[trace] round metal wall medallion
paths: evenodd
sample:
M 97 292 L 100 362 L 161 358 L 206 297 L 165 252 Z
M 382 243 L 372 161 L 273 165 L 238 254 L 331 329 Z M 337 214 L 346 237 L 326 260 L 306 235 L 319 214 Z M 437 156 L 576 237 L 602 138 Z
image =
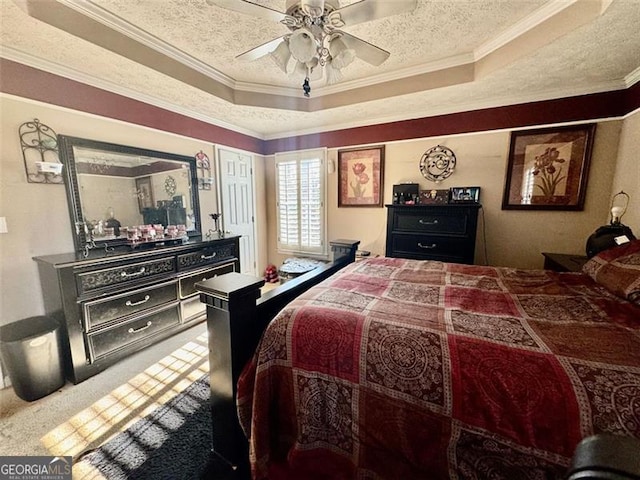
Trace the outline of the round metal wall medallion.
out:
M 455 169 L 456 159 L 454 152 L 448 148 L 438 145 L 426 151 L 423 155 L 420 162 L 420 170 L 423 176 L 427 179 L 438 183 L 451 175 Z

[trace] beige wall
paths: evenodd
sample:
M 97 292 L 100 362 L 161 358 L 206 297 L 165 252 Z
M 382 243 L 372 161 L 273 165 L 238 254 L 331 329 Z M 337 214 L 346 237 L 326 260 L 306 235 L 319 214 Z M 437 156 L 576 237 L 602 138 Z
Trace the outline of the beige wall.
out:
M 622 219 L 622 223 L 631 227 L 636 237 L 640 238 L 640 108 L 627 117 L 624 121 L 620 138 L 620 145 L 618 153 L 618 159 L 613 184 L 612 195 L 622 191 L 626 192 L 630 195 L 630 199 L 627 210 Z M 608 215 L 601 220 L 605 223 L 609 220 Z
M 418 182 L 421 189 L 446 188 L 453 186 L 480 186 L 484 215 L 480 217 L 475 262 L 479 264 L 486 264 L 484 239 L 485 235 L 488 264 L 524 268 L 541 268 L 543 264 L 542 252 L 551 252 L 584 254 L 586 240 L 596 227 L 606 221 L 622 121 L 599 122 L 596 132 L 584 210 L 579 212 L 561 211 L 503 211 L 501 207 L 510 136 L 510 131 L 491 132 L 443 137 L 436 137 L 386 144 L 385 151 L 384 194 L 385 204 L 391 203 L 392 185 L 403 182 Z M 328 239 L 345 238 L 361 240 L 361 249 L 368 250 L 375 254 L 383 255 L 385 251 L 386 225 L 386 208 L 337 208 L 337 173 L 328 174 L 327 192 L 328 196 Z M 438 144 L 449 147 L 456 153 L 457 165 L 454 174 L 438 185 L 425 179 L 420 173 L 418 165 L 423 152 Z M 286 256 L 276 252 L 274 156 L 266 158 L 266 185 L 269 233 L 269 262 L 279 265 Z M 337 148 L 329 151 L 329 159 L 337 161 Z
M 0 325 L 44 312 L 36 263 L 31 257 L 73 251 L 74 247 L 64 185 L 56 185 L 27 183 L 18 134 L 19 125 L 36 118 L 53 129 L 56 133 L 191 156 L 201 150 L 214 159 L 214 146 L 209 143 L 65 109 L 0 94 L 1 129 L 0 134 L 1 149 L 0 168 L 0 216 L 7 217 L 8 233 L 0 235 Z M 213 226 L 208 213 L 217 211 L 216 188 L 199 191 L 203 232 Z
M 488 259 L 490 264 L 534 268 L 542 267 L 541 251 L 583 253 L 587 236 L 598 226 L 608 221 L 608 209 L 612 193 L 623 189 L 632 195 L 632 202 L 623 220 L 638 233 L 640 229 L 639 159 L 637 153 L 640 134 L 640 112 L 622 121 L 602 122 L 598 124 L 584 212 L 550 212 L 502 211 L 501 203 L 509 140 L 508 131 L 423 139 L 386 144 L 384 195 L 386 203 L 390 203 L 392 184 L 409 181 L 418 182 L 423 189 L 435 186 L 419 174 L 418 163 L 423 152 L 438 144 L 446 145 L 456 153 L 458 164 L 455 174 L 437 188 L 468 185 L 480 186 L 486 229 Z M 214 146 L 205 142 L 0 94 L 1 129 L 0 188 L 0 215 L 7 218 L 9 233 L 0 235 L 0 325 L 43 312 L 37 268 L 31 257 L 73 251 L 73 242 L 64 185 L 27 184 L 17 131 L 20 124 L 37 118 L 54 129 L 57 133 L 187 155 L 203 150 L 213 161 Z M 352 238 L 362 240 L 361 248 L 384 255 L 386 224 L 386 208 L 337 208 L 337 173 L 331 173 L 327 181 L 328 238 Z M 276 253 L 274 158 L 254 155 L 257 225 L 268 225 L 257 232 L 258 275 L 268 262 L 279 265 L 285 257 Z M 217 211 L 216 190 L 199 191 L 204 232 L 212 226 L 208 213 Z M 478 235 L 476 263 L 485 263 L 482 221 Z M 337 162 L 337 149 L 329 149 L 329 159 Z

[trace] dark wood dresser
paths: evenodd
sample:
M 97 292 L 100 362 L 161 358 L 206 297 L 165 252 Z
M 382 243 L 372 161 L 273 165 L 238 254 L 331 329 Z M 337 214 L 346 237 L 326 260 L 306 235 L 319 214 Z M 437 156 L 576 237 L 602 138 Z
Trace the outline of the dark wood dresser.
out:
M 38 266 L 45 306 L 45 313 L 61 321 L 65 356 L 65 369 L 69 380 L 75 383 L 85 380 L 119 360 L 141 349 L 206 319 L 206 307 L 200 301 L 194 284 L 221 274 L 240 270 L 239 257 L 239 236 L 206 241 L 191 241 L 181 245 L 115 252 L 93 251 L 87 259 L 75 253 L 35 257 Z
M 482 207 L 478 204 L 448 204 L 446 205 L 388 205 L 386 245 L 386 257 L 395 257 L 434 260 L 457 263 L 474 264 L 478 210 Z

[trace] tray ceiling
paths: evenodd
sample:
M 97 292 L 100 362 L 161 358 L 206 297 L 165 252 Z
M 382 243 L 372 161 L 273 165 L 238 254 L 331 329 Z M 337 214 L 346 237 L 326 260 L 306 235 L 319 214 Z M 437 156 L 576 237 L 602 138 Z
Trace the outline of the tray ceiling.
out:
M 1 0 L 2 27 L 0 35 L 2 57 L 265 139 L 553 98 L 626 88 L 640 79 L 640 0 L 565 0 L 557 1 L 527 0 L 419 1 L 415 11 L 342 28 L 347 32 L 391 52 L 390 58 L 377 68 L 357 59 L 342 71 L 343 81 L 332 86 L 312 81 L 311 99 L 303 97 L 300 75 L 287 75 L 267 56 L 253 62 L 239 62 L 235 56 L 288 32 L 284 25 L 210 5 L 205 0 Z M 285 11 L 285 0 L 253 0 L 272 9 Z M 342 0 L 341 7 L 355 2 Z

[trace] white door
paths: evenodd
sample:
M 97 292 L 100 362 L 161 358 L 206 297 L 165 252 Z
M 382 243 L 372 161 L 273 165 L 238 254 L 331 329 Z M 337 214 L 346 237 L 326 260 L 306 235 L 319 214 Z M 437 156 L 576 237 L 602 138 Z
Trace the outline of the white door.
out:
M 256 275 L 255 252 L 255 228 L 253 182 L 252 156 L 247 154 L 225 149 L 218 149 L 219 175 L 219 187 L 221 204 L 222 222 L 225 231 L 229 231 L 233 234 L 241 236 L 239 243 L 240 247 L 240 260 L 242 273 Z

